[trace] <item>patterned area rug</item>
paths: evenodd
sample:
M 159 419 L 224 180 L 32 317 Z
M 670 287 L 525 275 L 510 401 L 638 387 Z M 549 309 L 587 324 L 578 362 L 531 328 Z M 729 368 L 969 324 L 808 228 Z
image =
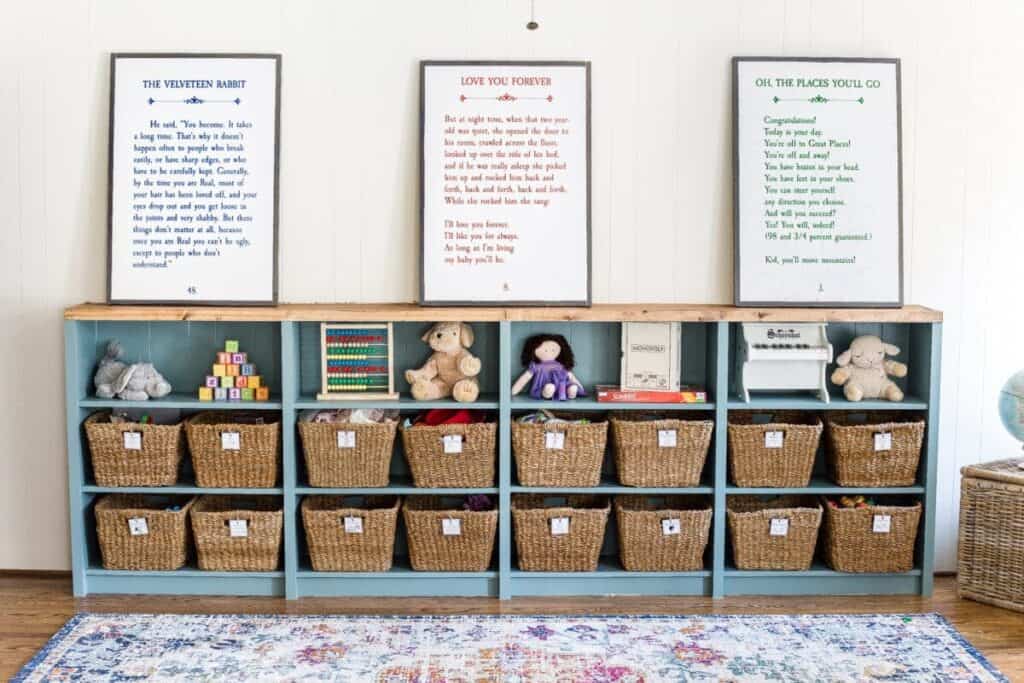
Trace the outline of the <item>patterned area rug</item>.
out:
M 667 681 L 1003 681 L 1007 680 L 939 615 L 703 616 L 516 617 L 508 616 L 397 617 L 81 614 L 70 620 L 14 679 L 18 681 L 375 681 L 389 683 L 541 682 L 648 683 Z

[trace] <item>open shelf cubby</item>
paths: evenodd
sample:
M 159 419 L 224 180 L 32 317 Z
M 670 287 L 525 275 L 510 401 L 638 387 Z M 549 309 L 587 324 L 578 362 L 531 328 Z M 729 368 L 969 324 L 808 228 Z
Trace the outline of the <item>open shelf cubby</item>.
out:
M 941 313 L 916 306 L 892 309 L 751 309 L 726 306 L 642 305 L 600 305 L 589 308 L 436 308 L 390 305 L 284 305 L 262 308 L 175 307 L 81 305 L 65 311 L 67 431 L 74 593 L 136 593 L 313 596 L 440 596 L 653 595 L 930 594 L 932 589 L 935 480 L 937 454 Z M 429 489 L 414 487 L 398 437 L 392 457 L 388 487 L 316 488 L 309 485 L 296 422 L 303 409 L 352 407 L 396 408 L 404 417 L 429 408 L 469 407 L 491 411 L 499 423 L 497 477 L 490 487 Z M 96 485 L 82 422 L 94 412 L 114 408 L 175 411 L 183 417 L 209 409 L 261 409 L 281 415 L 281 468 L 274 488 L 211 489 L 197 486 L 187 458 L 177 485 L 166 487 L 109 487 Z M 780 494 L 901 496 L 921 501 L 923 509 L 912 571 L 898 574 L 850 574 L 830 570 L 818 556 L 809 571 L 745 571 L 734 568 L 726 521 L 726 497 Z M 512 495 L 521 493 L 628 495 L 692 494 L 705 498 L 714 512 L 703 569 L 689 572 L 629 572 L 620 564 L 614 510 L 610 515 L 596 572 L 531 572 L 518 570 L 510 507 Z M 322 495 L 466 495 L 485 493 L 498 500 L 499 527 L 490 569 L 480 572 L 417 572 L 409 566 L 403 526 L 399 521 L 393 569 L 377 573 L 315 572 L 310 565 L 299 506 L 304 497 Z M 809 486 L 791 488 L 737 487 L 729 480 L 727 434 L 730 413 L 738 410 L 819 412 L 884 410 L 898 418 L 912 411 L 927 417 L 926 436 L 916 483 L 895 488 L 837 486 L 828 477 L 822 444 Z M 105 571 L 99 552 L 93 508 L 98 497 L 111 493 L 269 495 L 280 498 L 285 517 L 279 569 L 269 572 L 213 572 L 198 570 L 193 557 L 180 571 Z M 613 411 L 665 411 L 685 418 L 714 420 L 712 443 L 698 487 L 624 487 L 616 477 L 611 438 L 598 487 L 553 487 L 519 486 L 511 444 L 511 421 L 520 414 L 544 408 L 605 418 Z M 741 322 L 818 322 L 829 322 L 828 333 L 837 355 L 858 334 L 877 334 L 902 348 L 897 359 L 909 365 L 910 374 L 899 382 L 907 397 L 901 402 L 873 401 L 849 402 L 834 385 L 827 403 L 810 394 L 755 394 L 749 404 L 740 399 Z M 596 384 L 619 384 L 621 321 L 682 322 L 681 381 L 707 389 L 707 404 L 622 404 L 597 402 Z M 393 322 L 395 388 L 401 395 L 395 400 L 319 401 L 321 322 Z M 435 320 L 463 320 L 475 328 L 473 351 L 483 362 L 480 399 L 472 405 L 446 400 L 418 402 L 411 398 L 402 370 L 421 364 L 430 353 L 420 336 Z M 562 333 L 571 344 L 588 396 L 558 404 L 511 395 L 510 386 L 519 373 L 522 341 L 535 332 Z M 109 339 L 120 339 L 127 361 L 152 360 L 174 387 L 174 393 L 160 400 L 131 402 L 93 398 L 92 375 Z M 272 390 L 268 402 L 199 402 L 196 390 L 225 339 L 237 339 Z

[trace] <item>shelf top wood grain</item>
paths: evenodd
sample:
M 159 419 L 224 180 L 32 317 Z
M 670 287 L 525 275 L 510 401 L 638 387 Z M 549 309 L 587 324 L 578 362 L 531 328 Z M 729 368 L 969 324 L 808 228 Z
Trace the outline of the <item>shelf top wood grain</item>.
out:
M 729 305 L 677 304 L 597 304 L 589 308 L 573 307 L 426 307 L 411 303 L 349 304 L 281 304 L 274 306 L 231 307 L 209 306 L 116 305 L 85 303 L 64 309 L 65 320 L 132 321 L 237 321 L 242 322 L 313 321 L 346 322 L 466 320 L 475 322 L 512 321 L 581 321 L 780 322 L 847 322 L 926 323 L 943 321 L 941 311 L 915 305 L 893 308 L 866 309 L 828 308 L 741 308 Z

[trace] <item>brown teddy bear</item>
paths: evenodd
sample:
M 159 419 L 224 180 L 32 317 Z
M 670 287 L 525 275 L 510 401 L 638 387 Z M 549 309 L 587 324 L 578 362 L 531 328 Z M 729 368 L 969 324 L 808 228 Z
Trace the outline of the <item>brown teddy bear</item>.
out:
M 899 362 L 885 359 L 885 355 L 894 356 L 900 353 L 899 347 L 884 342 L 877 336 L 868 335 L 854 338 L 848 350 L 839 355 L 836 362 L 838 366 L 831 376 L 832 383 L 843 386 L 846 398 L 851 401 L 882 398 L 892 401 L 901 401 L 905 395 L 889 376 L 901 378 L 907 375 L 907 366 Z
M 476 377 L 481 371 L 481 361 L 468 351 L 474 340 L 473 330 L 469 325 L 459 322 L 440 322 L 433 325 L 421 338 L 434 352 L 421 368 L 405 370 L 405 378 L 411 386 L 411 393 L 414 399 L 423 401 L 451 397 L 460 402 L 474 402 L 479 394 L 479 386 Z

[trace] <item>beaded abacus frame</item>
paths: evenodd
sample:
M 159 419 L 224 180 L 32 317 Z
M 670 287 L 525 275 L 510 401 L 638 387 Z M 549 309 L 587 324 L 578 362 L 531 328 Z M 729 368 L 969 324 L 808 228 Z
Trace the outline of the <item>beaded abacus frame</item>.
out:
M 391 400 L 399 398 L 394 388 L 393 367 L 394 357 L 392 324 L 357 324 L 321 323 L 321 392 L 317 394 L 317 400 Z

